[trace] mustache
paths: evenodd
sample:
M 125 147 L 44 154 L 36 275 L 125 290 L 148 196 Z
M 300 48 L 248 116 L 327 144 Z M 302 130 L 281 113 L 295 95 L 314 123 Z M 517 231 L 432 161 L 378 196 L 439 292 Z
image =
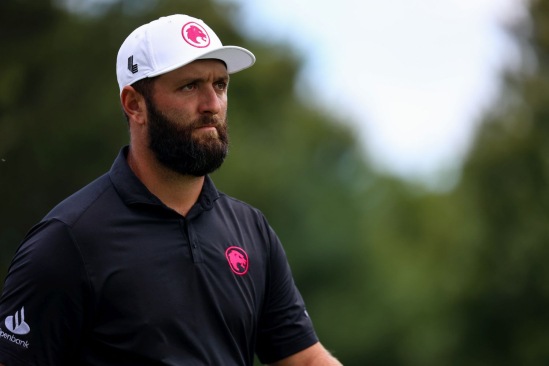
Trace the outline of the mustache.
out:
M 211 126 L 220 127 L 225 125 L 226 123 L 226 118 L 222 118 L 217 116 L 208 116 L 202 115 L 204 116 L 201 116 L 191 124 L 192 129 L 193 128 L 198 128 L 206 126 Z

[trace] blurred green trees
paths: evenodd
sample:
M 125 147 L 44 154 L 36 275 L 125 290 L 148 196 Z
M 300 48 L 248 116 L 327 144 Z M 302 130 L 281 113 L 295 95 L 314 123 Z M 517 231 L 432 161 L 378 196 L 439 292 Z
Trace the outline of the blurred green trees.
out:
M 258 44 L 238 33 L 230 19 L 234 9 L 230 5 L 202 2 L 154 1 L 135 2 L 127 0 L 103 6 L 91 16 L 78 16 L 45 1 L 7 0 L 0 2 L 0 134 L 0 281 L 5 275 L 14 252 L 27 230 L 60 201 L 109 169 L 120 147 L 128 142 L 126 125 L 119 108 L 115 68 L 116 54 L 121 43 L 133 29 L 162 15 L 185 13 L 204 19 L 226 44 L 240 45 L 252 50 L 259 61 L 250 69 L 232 76 L 229 94 L 230 157 L 213 177 L 218 189 L 262 209 L 284 244 L 298 285 L 306 301 L 322 343 L 346 365 L 536 365 L 549 364 L 549 307 L 548 230 L 549 126 L 549 0 L 532 3 L 533 29 L 527 40 L 516 33 L 524 48 L 532 47 L 538 61 L 535 71 L 510 73 L 501 98 L 484 122 L 464 168 L 462 183 L 452 192 L 444 195 L 423 192 L 404 183 L 374 174 L 368 167 L 350 130 L 317 109 L 299 102 L 293 91 L 300 60 L 287 46 Z

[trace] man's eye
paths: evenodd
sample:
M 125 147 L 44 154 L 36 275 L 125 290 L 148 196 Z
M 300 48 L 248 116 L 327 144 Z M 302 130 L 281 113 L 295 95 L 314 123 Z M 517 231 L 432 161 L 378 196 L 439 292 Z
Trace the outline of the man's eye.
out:
M 194 89 L 195 85 L 191 83 L 192 84 L 188 84 L 181 87 L 180 89 L 183 90 L 189 91 Z
M 216 84 L 216 87 L 220 90 L 225 90 L 227 86 L 228 85 L 224 82 L 220 82 Z

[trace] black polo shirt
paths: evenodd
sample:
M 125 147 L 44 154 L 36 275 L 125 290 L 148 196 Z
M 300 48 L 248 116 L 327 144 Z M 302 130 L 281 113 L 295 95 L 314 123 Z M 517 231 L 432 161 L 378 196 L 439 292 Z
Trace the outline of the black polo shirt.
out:
M 0 362 L 8 365 L 252 365 L 254 351 L 262 362 L 270 363 L 294 354 L 316 343 L 317 339 L 300 294 L 295 286 L 281 243 L 259 210 L 217 191 L 210 178 L 206 177 L 199 199 L 185 218 L 166 206 L 144 186 L 131 170 L 126 161 L 128 148 L 124 147 L 110 171 L 61 203 L 27 234 L 11 264 L 0 302 Z

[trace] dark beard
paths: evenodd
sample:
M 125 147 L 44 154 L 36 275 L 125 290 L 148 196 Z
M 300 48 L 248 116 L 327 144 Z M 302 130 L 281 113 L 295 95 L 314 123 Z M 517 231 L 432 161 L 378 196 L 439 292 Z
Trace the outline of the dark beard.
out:
M 200 177 L 213 172 L 221 166 L 228 153 L 229 142 L 227 128 L 227 117 L 220 121 L 217 117 L 202 116 L 196 121 L 183 121 L 179 124 L 171 120 L 158 110 L 150 100 L 147 104 L 148 110 L 148 127 L 149 147 L 154 153 L 158 161 L 166 167 L 179 174 Z M 202 136 L 201 141 L 192 136 L 193 129 L 208 125 L 215 125 L 218 134 L 217 138 L 212 136 Z

